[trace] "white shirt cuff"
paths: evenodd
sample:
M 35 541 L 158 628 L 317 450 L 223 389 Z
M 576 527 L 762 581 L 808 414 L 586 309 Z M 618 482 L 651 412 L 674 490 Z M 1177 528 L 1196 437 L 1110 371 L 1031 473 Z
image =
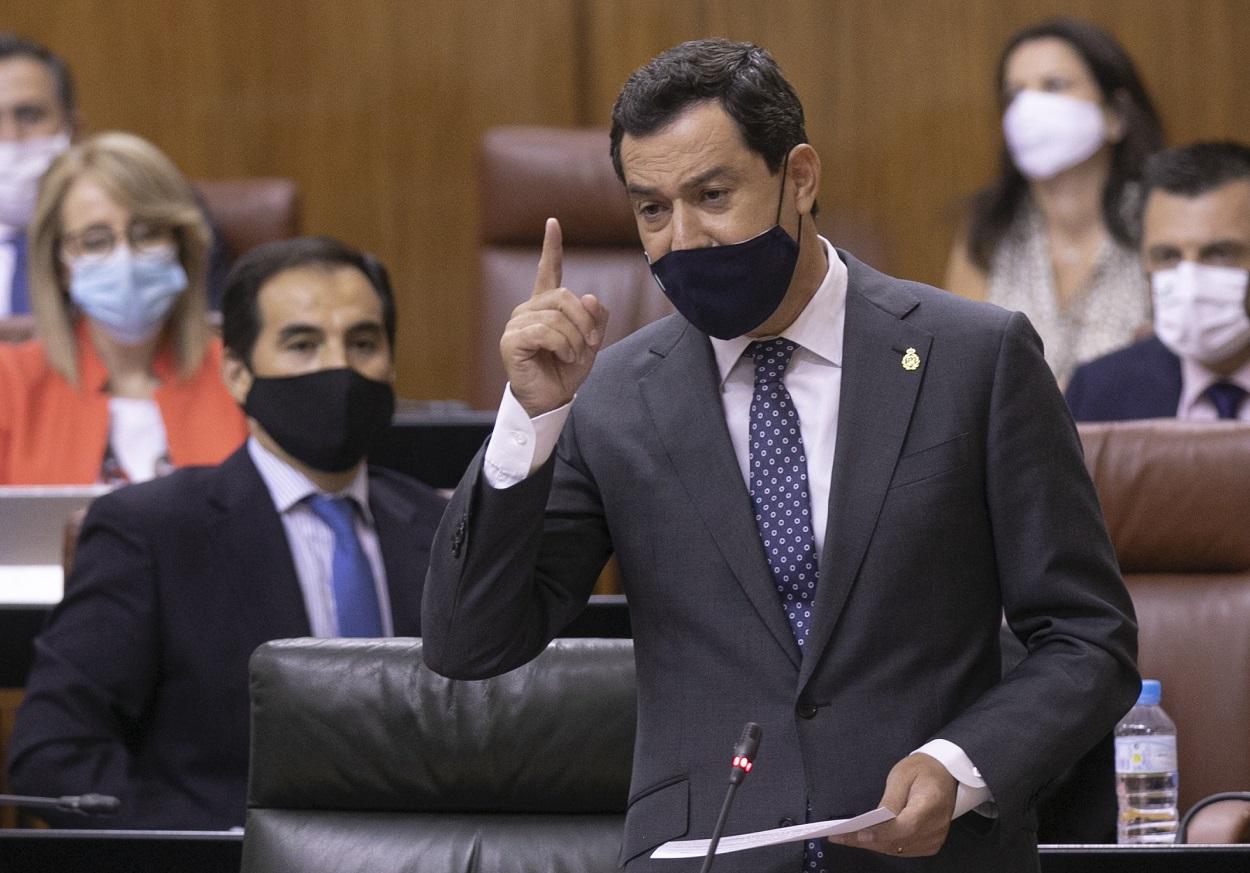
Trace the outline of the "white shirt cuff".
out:
M 505 489 L 527 478 L 550 458 L 571 407 L 571 402 L 531 419 L 506 385 L 493 431 L 484 457 L 483 473 L 488 484 L 497 489 Z
M 955 806 L 952 819 L 957 818 L 970 810 L 989 818 L 997 818 L 997 806 L 979 771 L 961 748 L 948 740 L 938 738 L 928 742 L 914 752 L 928 755 L 941 763 L 958 783 Z

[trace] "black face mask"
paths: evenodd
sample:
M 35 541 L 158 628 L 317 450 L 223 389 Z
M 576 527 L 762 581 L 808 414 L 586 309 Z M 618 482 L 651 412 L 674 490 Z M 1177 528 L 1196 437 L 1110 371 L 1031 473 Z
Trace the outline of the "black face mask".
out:
M 287 453 L 315 470 L 327 472 L 345 472 L 359 463 L 386 432 L 394 412 L 394 392 L 391 384 L 366 378 L 352 368 L 338 368 L 287 377 L 255 377 L 244 404 L 245 413 L 259 423 L 274 441 Z
M 772 228 L 750 239 L 735 244 L 671 251 L 649 265 L 657 283 L 679 312 L 694 326 L 712 337 L 729 339 L 747 334 L 765 322 L 784 300 L 798 262 L 799 243 L 779 225 L 788 157 L 783 172 L 776 219 Z M 799 234 L 802 227 L 802 214 L 799 215 Z

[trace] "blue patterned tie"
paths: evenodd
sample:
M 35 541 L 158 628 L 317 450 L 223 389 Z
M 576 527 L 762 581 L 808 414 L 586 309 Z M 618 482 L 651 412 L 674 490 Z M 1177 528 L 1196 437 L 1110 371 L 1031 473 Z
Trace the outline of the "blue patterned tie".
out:
M 1223 420 L 1234 420 L 1238 418 L 1239 409 L 1247 393 L 1241 386 L 1232 383 L 1220 381 L 1213 384 L 1204 392 L 1216 408 L 1219 418 Z
M 797 346 L 789 340 L 781 339 L 752 343 L 747 350 L 755 364 L 755 382 L 750 414 L 750 491 L 756 514 L 756 521 L 781 602 L 798 645 L 802 647 L 811 628 L 811 608 L 818 580 L 818 560 L 812 524 L 806 460 L 797 411 L 782 379 Z
M 343 637 L 379 637 L 383 635 L 380 610 L 373 573 L 355 530 L 353 503 L 346 497 L 333 497 L 317 494 L 308 498 L 308 506 L 331 530 L 334 537 L 331 582 L 337 616 L 339 635 Z
M 10 314 L 15 315 L 28 314 L 30 310 L 27 289 L 26 273 L 27 255 L 25 233 L 20 233 L 10 241 L 14 247 L 14 262 L 10 290 Z
M 750 492 L 755 511 L 757 524 L 782 606 L 801 651 L 811 627 L 811 609 L 819 576 L 805 454 L 797 411 L 782 379 L 798 345 L 788 340 L 780 338 L 768 341 L 752 342 L 747 351 L 755 363 L 755 380 L 749 427 Z M 806 841 L 803 859 L 803 873 L 824 873 L 824 840 Z

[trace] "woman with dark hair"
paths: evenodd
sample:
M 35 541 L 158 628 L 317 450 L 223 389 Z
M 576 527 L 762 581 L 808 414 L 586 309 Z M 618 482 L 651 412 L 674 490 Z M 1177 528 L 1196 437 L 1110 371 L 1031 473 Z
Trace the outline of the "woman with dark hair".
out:
M 962 295 L 986 300 L 1027 314 L 1045 343 L 1046 357 L 1061 384 L 1078 364 L 1130 343 L 1138 329 L 1150 323 L 1149 290 L 1134 250 L 1138 181 L 1143 160 L 1162 145 L 1162 126 L 1129 56 L 1107 31 L 1072 18 L 1054 18 L 1020 30 L 1009 39 L 998 65 L 998 80 L 1002 103 L 1004 144 L 997 178 L 973 198 L 970 216 L 953 248 L 945 286 Z

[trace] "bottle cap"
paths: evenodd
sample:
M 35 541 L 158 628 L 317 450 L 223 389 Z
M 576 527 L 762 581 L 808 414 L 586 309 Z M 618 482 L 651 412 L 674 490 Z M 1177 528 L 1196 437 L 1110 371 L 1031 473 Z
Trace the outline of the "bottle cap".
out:
M 1143 679 L 1141 691 L 1137 703 L 1139 705 L 1156 705 L 1160 703 L 1161 697 L 1161 684 L 1159 680 Z

